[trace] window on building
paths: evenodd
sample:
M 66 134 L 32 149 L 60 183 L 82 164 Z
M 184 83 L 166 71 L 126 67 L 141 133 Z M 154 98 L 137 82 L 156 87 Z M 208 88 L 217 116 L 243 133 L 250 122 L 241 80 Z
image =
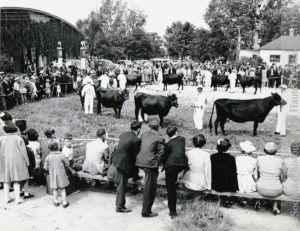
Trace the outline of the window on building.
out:
M 296 58 L 297 58 L 296 54 L 292 54 L 294 55 L 289 55 L 289 59 L 288 63 L 291 64 L 296 64 Z
M 280 61 L 280 55 L 270 55 L 270 63 L 279 63 Z

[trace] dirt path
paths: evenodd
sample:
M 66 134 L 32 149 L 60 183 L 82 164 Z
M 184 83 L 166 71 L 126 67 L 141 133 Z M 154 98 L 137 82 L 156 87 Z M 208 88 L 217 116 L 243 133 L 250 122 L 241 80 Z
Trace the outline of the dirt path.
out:
M 168 215 L 167 207 L 163 205 L 162 200 L 157 199 L 153 208 L 153 211 L 160 213 L 158 217 L 150 218 L 142 218 L 140 214 L 141 208 L 140 195 L 136 196 L 129 196 L 127 202 L 127 207 L 133 209 L 133 212 L 125 214 L 115 212 L 115 194 L 88 190 L 82 191 L 79 193 L 68 197 L 70 203 L 69 207 L 65 209 L 61 207 L 56 208 L 52 203 L 52 197 L 45 194 L 45 187 L 36 187 L 31 190 L 36 196 L 20 205 L 10 204 L 5 207 L 3 205 L 3 190 L 0 191 L 0 230 L 5 231 L 41 231 L 53 231 L 57 230 L 62 231 L 89 231 L 100 230 L 104 231 L 137 230 L 166 230 L 171 221 Z

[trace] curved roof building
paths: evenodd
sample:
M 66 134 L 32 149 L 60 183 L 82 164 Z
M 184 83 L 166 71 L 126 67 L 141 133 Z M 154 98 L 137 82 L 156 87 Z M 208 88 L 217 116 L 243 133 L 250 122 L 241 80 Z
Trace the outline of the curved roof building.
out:
M 61 42 L 63 50 L 63 58 L 77 58 L 80 53 L 80 41 L 84 39 L 83 35 L 75 26 L 61 18 L 46 12 L 30 8 L 16 7 L 0 7 L 0 34 L 1 32 L 0 40 L 1 44 L 0 49 L 0 56 L 2 60 L 6 59 L 11 60 L 21 68 L 28 62 L 35 62 L 39 67 L 47 64 L 51 61 L 57 59 L 57 46 L 59 40 Z

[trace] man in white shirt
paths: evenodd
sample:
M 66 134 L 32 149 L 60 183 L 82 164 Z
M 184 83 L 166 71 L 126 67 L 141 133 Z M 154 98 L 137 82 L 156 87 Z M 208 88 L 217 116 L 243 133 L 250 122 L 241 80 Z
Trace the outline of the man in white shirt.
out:
M 212 74 L 207 68 L 204 72 L 205 83 L 205 87 L 206 89 L 210 89 L 211 85 Z
M 277 135 L 284 136 L 286 136 L 286 120 L 287 112 L 288 108 L 287 105 L 281 105 L 277 106 L 277 122 L 276 129 L 274 133 Z M 282 99 L 285 99 L 286 97 L 287 86 L 283 84 L 280 86 L 281 92 L 280 97 L 281 95 Z
M 230 82 L 230 93 L 234 93 L 235 92 L 235 88 L 237 76 L 234 69 L 231 71 L 229 71 L 230 73 L 228 77 L 228 78 Z
M 84 86 L 81 93 L 84 98 L 84 106 L 85 114 L 93 114 L 93 109 L 94 99 L 96 96 L 95 90 L 93 85 L 91 81 L 88 81 Z
M 107 144 L 106 139 L 107 134 L 105 130 L 103 129 L 99 129 L 96 134 L 97 135 L 97 139 L 86 144 L 86 158 L 83 165 L 82 171 L 85 172 L 93 174 L 103 174 L 104 170 L 106 170 L 106 162 L 108 161 L 109 157 L 109 148 Z
M 203 94 L 203 86 L 201 85 L 200 84 L 197 88 L 198 94 L 196 100 L 195 100 L 193 105 L 194 109 L 193 119 L 194 119 L 195 128 L 198 130 L 202 130 L 203 128 L 203 122 L 204 112 L 207 101 L 207 99 L 206 94 Z
M 109 84 L 109 82 L 110 78 L 108 77 L 107 72 L 104 72 L 98 79 L 100 82 L 100 87 L 103 88 L 108 88 Z
M 121 90 L 127 89 L 126 88 L 127 80 L 125 75 L 122 69 L 120 72 L 120 73 L 117 78 L 119 82 L 119 86 Z

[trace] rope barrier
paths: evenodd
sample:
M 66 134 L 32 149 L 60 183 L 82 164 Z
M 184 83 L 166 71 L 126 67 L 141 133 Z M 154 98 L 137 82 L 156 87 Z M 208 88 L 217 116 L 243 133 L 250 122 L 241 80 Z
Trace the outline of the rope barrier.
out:
M 79 138 L 73 138 L 74 141 L 93 141 L 97 139 Z M 276 155 L 285 156 L 291 156 L 291 154 L 290 153 L 282 152 L 277 152 Z M 113 141 L 117 142 L 120 140 L 117 138 L 107 137 L 106 139 L 109 141 Z M 237 154 L 241 154 L 241 151 L 235 150 L 230 150 L 227 152 Z M 217 152 L 217 150 L 215 149 L 201 149 L 202 151 L 213 152 Z M 258 155 L 263 155 L 266 153 L 260 152 L 254 152 L 251 154 Z M 186 147 L 186 150 L 191 150 L 194 148 L 190 147 Z M 48 140 L 48 138 L 42 138 L 44 137 L 38 139 L 42 140 Z M 61 140 L 63 140 L 62 138 Z

